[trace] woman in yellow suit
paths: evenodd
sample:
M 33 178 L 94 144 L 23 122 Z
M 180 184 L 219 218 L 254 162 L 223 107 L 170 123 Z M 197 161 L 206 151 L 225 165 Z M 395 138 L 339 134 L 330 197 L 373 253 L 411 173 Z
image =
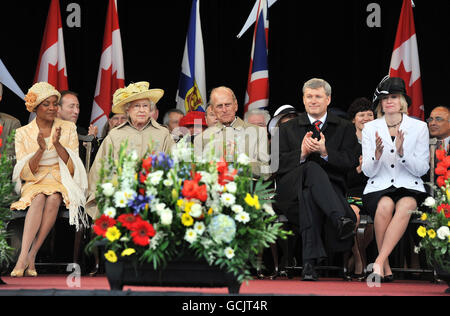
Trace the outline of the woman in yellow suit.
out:
M 63 201 L 70 214 L 70 224 L 76 225 L 78 230 L 80 221 L 85 224 L 85 216 L 82 212 L 85 202 L 85 191 L 87 187 L 87 178 L 85 169 L 78 155 L 78 137 L 74 123 L 56 118 L 57 104 L 60 98 L 60 93 L 51 85 L 45 82 L 40 82 L 33 85 L 29 90 L 25 98 L 27 110 L 36 113 L 36 118 L 26 126 L 20 128 L 16 130 L 15 145 L 17 162 L 13 172 L 13 180 L 16 184 L 16 190 L 20 195 L 20 199 L 11 205 L 11 210 L 23 210 L 28 208 L 25 220 L 20 254 L 15 267 L 11 273 L 12 277 L 37 276 L 35 268 L 35 260 L 37 253 L 55 222 L 61 202 Z

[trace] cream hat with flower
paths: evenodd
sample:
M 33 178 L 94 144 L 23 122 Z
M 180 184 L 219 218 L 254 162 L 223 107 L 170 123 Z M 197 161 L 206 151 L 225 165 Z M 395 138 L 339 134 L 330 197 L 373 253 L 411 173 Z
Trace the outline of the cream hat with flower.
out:
M 57 101 L 59 102 L 61 96 L 58 90 L 50 84 L 46 82 L 38 82 L 33 85 L 28 91 L 25 97 L 25 103 L 26 107 L 29 112 L 33 112 L 36 107 L 46 99 L 51 96 L 55 95 L 58 99 Z
M 149 89 L 150 83 L 145 81 L 140 81 L 142 82 L 132 83 L 124 88 L 120 88 L 116 90 L 113 96 L 113 102 L 112 113 L 125 113 L 125 105 L 130 102 L 141 99 L 148 99 L 155 104 L 160 100 L 164 93 L 163 89 Z

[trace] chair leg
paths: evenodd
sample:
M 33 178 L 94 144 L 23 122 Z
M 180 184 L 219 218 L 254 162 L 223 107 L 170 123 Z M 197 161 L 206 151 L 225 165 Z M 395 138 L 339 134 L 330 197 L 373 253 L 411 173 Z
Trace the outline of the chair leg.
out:
M 75 233 L 74 247 L 73 258 L 73 262 L 79 264 L 79 258 L 81 242 L 82 239 L 84 234 L 84 227 L 80 227 L 80 230 Z
M 278 252 L 277 245 L 278 244 L 274 243 L 269 247 L 271 247 L 271 251 L 273 259 L 274 268 L 274 272 L 268 278 L 272 280 L 277 278 L 279 274 L 279 269 Z

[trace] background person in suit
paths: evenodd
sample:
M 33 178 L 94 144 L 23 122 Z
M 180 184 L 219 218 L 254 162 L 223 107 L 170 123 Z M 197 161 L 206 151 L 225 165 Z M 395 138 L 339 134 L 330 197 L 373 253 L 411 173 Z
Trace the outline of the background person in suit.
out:
M 298 225 L 302 240 L 302 251 L 303 263 L 302 280 L 318 280 L 314 266 L 327 255 L 322 237 L 322 227 L 326 222 L 326 244 L 336 252 L 351 251 L 356 218 L 346 199 L 346 174 L 358 165 L 358 157 L 354 151 L 357 143 L 354 126 L 348 121 L 326 112 L 331 101 L 331 87 L 325 80 L 315 78 L 306 82 L 303 87 L 303 100 L 306 112 L 286 122 L 280 126 L 279 148 L 280 162 L 277 174 L 276 207 L 286 215 L 291 223 Z
M 427 171 L 429 167 L 429 144 L 428 129 L 426 123 L 409 117 L 406 113 L 411 100 L 407 94 L 404 81 L 400 78 L 392 77 L 385 77 L 375 90 L 374 103 L 378 119 L 366 123 L 362 133 L 362 148 L 363 158 L 362 169 L 365 175 L 369 177 L 363 193 L 363 203 L 374 220 L 375 234 L 379 254 L 375 260 L 374 273 L 379 275 L 382 281 L 392 281 L 393 277 L 389 262 L 388 257 L 404 233 L 411 217 L 410 211 L 416 209 L 425 195 L 425 189 L 421 178 Z
M 16 118 L 8 114 L 0 112 L 0 125 L 4 127 L 3 128 L 1 135 L 0 133 L 0 138 L 3 144 L 6 144 L 6 141 L 11 132 L 21 127 L 21 125 L 20 121 Z M 7 154 L 13 157 L 15 156 L 14 142 L 9 153 Z M 3 86 L 0 82 L 0 103 L 2 100 L 3 90 Z M 4 145 L 0 147 L 0 154 L 2 153 L 5 147 L 5 145 Z

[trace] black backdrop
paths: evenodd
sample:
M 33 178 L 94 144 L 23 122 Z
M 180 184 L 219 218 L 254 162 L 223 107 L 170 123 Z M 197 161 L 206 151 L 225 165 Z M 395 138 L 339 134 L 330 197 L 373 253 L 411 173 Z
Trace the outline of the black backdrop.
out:
M 274 112 L 280 105 L 291 104 L 304 111 L 301 99 L 301 86 L 308 78 L 319 77 L 326 79 L 333 87 L 332 106 L 345 110 L 354 98 L 361 96 L 371 97 L 375 86 L 388 71 L 402 0 L 378 0 L 313 1 L 279 0 L 270 8 L 269 47 L 270 113 Z M 175 99 L 191 4 L 191 0 L 154 0 L 148 1 L 118 0 L 119 21 L 121 30 L 125 71 L 125 82 L 149 81 L 152 87 L 163 88 L 166 93 L 159 103 L 160 121 L 167 109 L 175 106 Z M 254 4 L 254 0 L 201 0 L 201 17 L 205 50 L 207 90 L 219 85 L 229 85 L 236 93 L 239 104 L 243 105 L 249 65 L 253 28 L 249 29 L 240 40 L 236 38 Z M 101 53 L 108 0 L 60 0 L 69 88 L 80 93 L 81 110 L 79 124 L 88 126 Z M 414 15 L 419 51 L 426 117 L 434 106 L 448 104 L 450 61 L 449 43 L 450 39 L 450 0 L 415 0 Z M 0 1 L 0 57 L 24 92 L 32 85 L 47 16 L 50 0 L 24 1 Z M 0 111 L 15 115 L 25 125 L 29 115 L 22 101 L 6 88 L 0 107 Z M 366 25 L 368 3 L 378 3 L 381 7 L 381 27 L 371 28 Z M 65 21 L 69 14 L 66 10 L 69 3 L 78 3 L 81 8 L 81 27 L 69 28 Z

